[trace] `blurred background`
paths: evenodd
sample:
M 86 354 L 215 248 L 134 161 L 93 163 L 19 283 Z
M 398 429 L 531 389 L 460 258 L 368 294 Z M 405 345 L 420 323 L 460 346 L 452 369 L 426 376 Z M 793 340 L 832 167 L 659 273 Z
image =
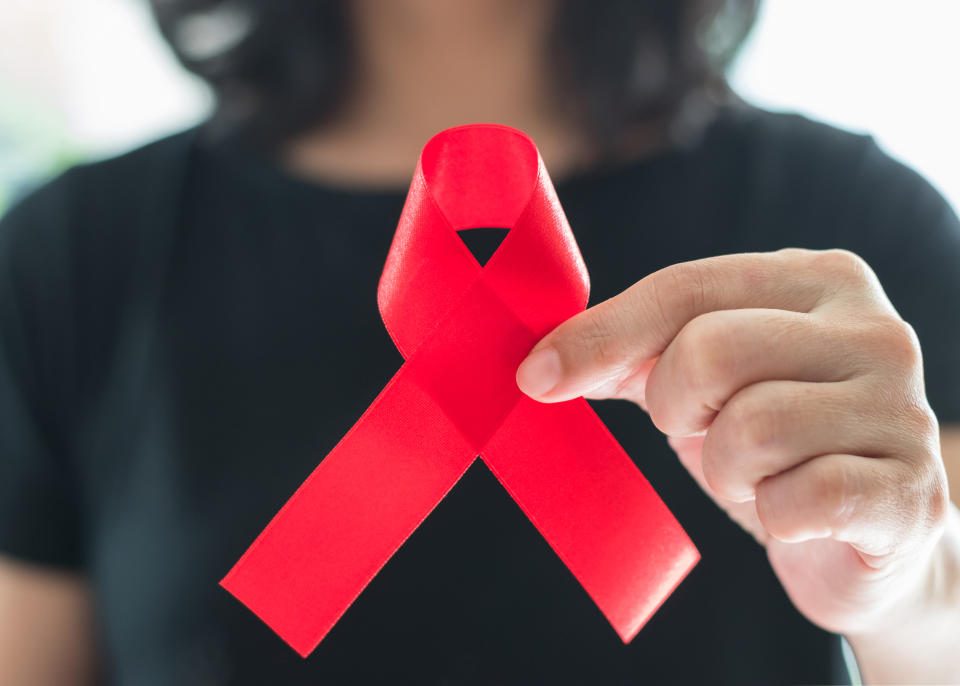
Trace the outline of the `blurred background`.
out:
M 765 0 L 757 26 L 731 70 L 732 85 L 747 100 L 770 109 L 796 111 L 847 129 L 871 133 L 888 152 L 922 172 L 959 209 L 960 199 L 960 0 Z M 0 0 L 0 214 L 21 194 L 74 162 L 112 155 L 200 121 L 211 108 L 211 98 L 203 84 L 183 71 L 158 35 L 143 0 Z M 199 27 L 212 35 L 197 35 L 198 40 L 217 40 L 216 27 Z

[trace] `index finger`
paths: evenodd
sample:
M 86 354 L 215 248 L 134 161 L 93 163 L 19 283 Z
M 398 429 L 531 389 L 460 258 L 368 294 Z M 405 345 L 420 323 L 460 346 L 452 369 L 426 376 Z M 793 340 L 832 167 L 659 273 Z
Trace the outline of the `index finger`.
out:
M 517 370 L 517 382 L 522 391 L 542 402 L 557 402 L 585 395 L 593 397 L 620 397 L 624 387 L 633 386 L 631 376 L 644 368 L 643 363 L 661 354 L 687 322 L 703 313 L 725 309 L 763 308 L 810 312 L 837 291 L 837 283 L 852 280 L 824 278 L 830 269 L 839 273 L 851 270 L 849 263 L 860 259 L 843 251 L 819 252 L 795 249 L 787 249 L 772 253 L 747 253 L 721 256 L 673 265 L 649 275 L 621 293 L 567 320 L 539 341 Z

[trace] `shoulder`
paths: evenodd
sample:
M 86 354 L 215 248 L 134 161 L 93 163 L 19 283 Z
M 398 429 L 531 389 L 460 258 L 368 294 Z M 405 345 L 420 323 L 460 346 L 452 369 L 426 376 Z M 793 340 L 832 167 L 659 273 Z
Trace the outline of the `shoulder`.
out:
M 100 231 L 109 230 L 112 221 L 154 208 L 144 206 L 144 202 L 169 202 L 171 193 L 182 176 L 182 171 L 195 133 L 192 129 L 150 143 L 136 149 L 111 158 L 74 166 L 28 194 L 13 206 L 2 219 L 0 235 L 5 242 L 15 241 L 49 240 L 66 230 L 79 231 L 90 228 Z M 135 225 L 126 227 L 135 231 Z
M 894 241 L 908 230 L 941 233 L 958 221 L 949 204 L 933 185 L 918 172 L 885 152 L 871 135 L 851 132 L 793 113 L 775 113 L 751 107 L 741 107 L 725 111 L 715 126 L 714 145 L 736 156 L 744 194 L 745 218 L 756 230 L 778 234 L 780 239 L 804 239 L 816 248 L 875 240 L 879 234 Z
M 22 198 L 0 220 L 0 273 L 27 295 L 31 292 L 68 295 L 94 282 L 114 287 L 123 285 L 120 281 L 135 274 L 138 263 L 174 224 L 195 129 L 192 129 L 148 144 L 113 158 L 74 166 Z
M 186 132 L 150 144 L 115 158 L 73 167 L 20 200 L 0 221 L 0 342 L 19 370 L 37 369 L 37 379 L 46 379 L 51 388 L 36 391 L 38 397 L 60 397 L 68 394 L 62 384 L 80 374 L 100 379 L 109 362 L 107 358 L 117 337 L 146 294 L 160 282 L 167 246 L 171 244 L 193 132 Z
M 877 146 L 870 135 L 848 131 L 794 112 L 775 112 L 741 104 L 724 109 L 715 121 L 713 137 L 737 148 L 744 158 L 755 166 L 756 171 L 777 172 L 794 174 L 817 170 L 822 171 L 827 166 L 849 171 L 859 165 L 863 157 Z

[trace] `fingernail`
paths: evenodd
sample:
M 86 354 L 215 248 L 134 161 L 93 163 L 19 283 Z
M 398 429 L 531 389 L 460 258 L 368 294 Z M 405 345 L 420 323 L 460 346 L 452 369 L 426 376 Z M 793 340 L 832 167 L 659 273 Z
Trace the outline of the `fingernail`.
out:
M 560 380 L 561 374 L 561 367 L 559 355 L 553 347 L 547 347 L 534 352 L 527 357 L 520 365 L 517 371 L 516 378 L 517 383 L 521 390 L 528 395 L 535 397 L 544 395 L 554 388 Z

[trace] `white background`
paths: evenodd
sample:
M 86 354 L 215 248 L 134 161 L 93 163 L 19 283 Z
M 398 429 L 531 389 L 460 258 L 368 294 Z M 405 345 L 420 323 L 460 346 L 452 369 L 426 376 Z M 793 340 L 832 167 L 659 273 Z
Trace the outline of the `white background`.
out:
M 872 133 L 888 151 L 921 171 L 960 209 L 960 0 L 767 0 L 758 24 L 730 75 L 735 88 L 751 102 L 773 109 L 798 111 L 845 128 Z M 142 0 L 0 0 L 0 133 L 40 150 L 54 144 L 67 146 L 80 158 L 113 153 L 197 121 L 211 106 L 205 87 L 182 71 L 158 36 Z M 0 175 L 4 167 L 0 148 Z

